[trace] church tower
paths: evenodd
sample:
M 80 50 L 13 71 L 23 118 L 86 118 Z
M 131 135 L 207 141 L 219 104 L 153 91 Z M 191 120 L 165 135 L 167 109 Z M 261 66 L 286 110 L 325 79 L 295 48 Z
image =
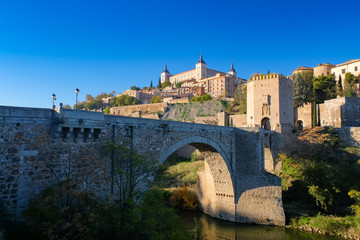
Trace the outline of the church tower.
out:
M 207 78 L 207 65 L 204 61 L 202 57 L 202 53 L 201 52 L 200 59 L 197 63 L 196 66 L 196 80 L 200 80 L 201 79 Z
M 233 62 L 231 65 L 231 67 L 228 73 L 226 74 L 234 76 L 236 80 L 237 76 L 237 73 L 233 66 Z
M 167 69 L 167 65 L 165 63 L 165 67 L 162 73 L 161 74 L 161 83 L 166 82 L 164 81 L 169 81 L 170 79 L 171 74 L 170 73 Z

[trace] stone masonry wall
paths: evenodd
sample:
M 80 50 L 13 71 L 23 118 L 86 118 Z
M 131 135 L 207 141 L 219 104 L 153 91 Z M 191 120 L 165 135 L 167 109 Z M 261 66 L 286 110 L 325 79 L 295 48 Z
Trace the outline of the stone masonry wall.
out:
M 264 166 L 260 129 L 256 128 L 251 130 L 208 125 L 106 115 L 102 113 L 62 109 L 58 110 L 6 107 L 0 107 L 0 195 L 13 214 L 19 214 L 26 206 L 30 198 L 36 194 L 41 193 L 44 189 L 69 176 L 74 177 L 83 189 L 91 189 L 103 196 L 111 194 L 111 162 L 107 157 L 101 156 L 100 151 L 102 144 L 107 140 L 122 143 L 126 142 L 140 154 L 145 156 L 149 159 L 156 159 L 161 164 L 173 153 L 184 146 L 191 145 L 197 149 L 203 154 L 207 166 L 204 177 L 199 177 L 201 186 L 213 186 L 214 191 L 202 191 L 209 194 L 204 199 L 211 199 L 213 207 L 208 212 L 215 217 L 235 221 L 256 222 L 266 224 L 283 225 L 284 218 L 281 206 L 281 186 L 278 178 L 265 172 Z

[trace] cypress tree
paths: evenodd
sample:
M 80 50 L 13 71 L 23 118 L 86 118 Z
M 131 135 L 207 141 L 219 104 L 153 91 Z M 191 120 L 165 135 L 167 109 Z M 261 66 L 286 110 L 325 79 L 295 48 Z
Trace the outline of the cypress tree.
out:
M 151 79 L 150 88 L 154 87 L 153 86 L 152 80 Z
M 160 89 L 161 87 L 161 79 L 160 77 L 158 83 L 157 88 Z
M 337 95 L 339 96 L 343 96 L 343 91 L 342 82 L 342 78 L 340 74 L 339 79 L 337 83 Z

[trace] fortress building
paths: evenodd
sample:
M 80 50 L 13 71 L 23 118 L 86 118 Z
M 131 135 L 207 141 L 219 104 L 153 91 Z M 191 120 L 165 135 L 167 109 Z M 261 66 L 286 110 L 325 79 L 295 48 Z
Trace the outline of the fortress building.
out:
M 251 127 L 262 127 L 265 129 L 280 132 L 282 131 L 284 127 L 288 127 L 292 128 L 294 123 L 293 102 L 293 83 L 291 79 L 277 74 L 270 74 L 266 75 L 261 75 L 251 78 L 247 83 L 247 124 Z
M 169 80 L 172 84 L 174 84 L 185 81 L 190 80 L 195 80 L 197 81 L 215 76 L 218 74 L 226 75 L 226 74 L 226 73 L 208 68 L 207 69 L 207 65 L 203 59 L 202 55 L 201 53 L 199 61 L 196 64 L 194 69 L 174 75 L 171 75 L 167 68 L 166 64 L 164 70 L 161 74 L 161 81 L 162 83 Z M 227 74 L 235 74 L 235 79 L 236 77 L 236 71 L 232 71 L 233 69 L 233 65 L 230 70 Z

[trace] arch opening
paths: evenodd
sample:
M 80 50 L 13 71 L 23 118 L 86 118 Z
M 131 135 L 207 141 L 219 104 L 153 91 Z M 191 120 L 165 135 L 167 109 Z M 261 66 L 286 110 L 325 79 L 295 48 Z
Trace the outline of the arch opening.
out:
M 304 130 L 303 129 L 303 121 L 302 120 L 298 120 L 296 123 L 296 129 L 300 131 Z
M 264 165 L 265 171 L 272 173 L 274 172 L 274 162 L 272 154 L 270 149 L 267 144 L 264 144 Z
M 267 117 L 266 117 L 262 119 L 261 122 L 261 127 L 265 129 L 266 130 L 271 130 L 271 128 L 270 119 Z
M 210 139 L 202 137 L 190 137 L 175 143 L 161 154 L 160 161 L 161 164 L 175 152 L 179 149 L 187 145 L 194 147 L 201 155 L 204 160 L 204 166 L 203 170 L 197 172 L 197 182 L 196 187 L 197 197 L 199 204 L 199 208 L 204 212 L 212 216 L 228 220 L 234 220 L 235 212 L 235 198 L 233 180 L 233 176 L 228 157 L 220 145 Z

